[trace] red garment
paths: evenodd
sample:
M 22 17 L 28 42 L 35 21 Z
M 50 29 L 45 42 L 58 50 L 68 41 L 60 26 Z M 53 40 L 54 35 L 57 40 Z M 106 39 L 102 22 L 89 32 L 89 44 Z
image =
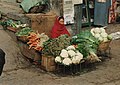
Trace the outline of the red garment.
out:
M 64 24 L 60 24 L 58 20 L 58 18 L 56 18 L 56 20 L 53 27 L 52 26 L 51 34 L 51 38 L 56 38 L 63 34 L 67 34 L 69 37 L 70 35 L 66 28 Z

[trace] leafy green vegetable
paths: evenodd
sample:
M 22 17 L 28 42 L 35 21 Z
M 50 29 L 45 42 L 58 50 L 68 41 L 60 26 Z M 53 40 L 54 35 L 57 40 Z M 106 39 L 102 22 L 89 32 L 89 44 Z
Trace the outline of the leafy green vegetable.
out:
M 55 56 L 55 57 L 59 55 L 62 49 L 63 49 L 69 46 L 70 44 L 70 40 L 71 38 L 66 35 L 62 35 L 57 38 L 47 40 L 49 41 L 44 42 L 44 48 L 43 46 L 44 50 L 43 48 L 43 54 Z
M 11 26 L 12 27 L 17 28 L 17 25 L 22 23 L 20 21 L 14 22 L 13 20 L 9 19 L 8 20 L 2 21 L 0 22 L 0 26 L 1 25 L 6 28 L 7 26 Z
M 29 35 L 29 33 L 33 31 L 31 28 L 27 27 L 26 27 L 22 29 L 15 34 L 18 36 Z
M 89 53 L 96 53 L 97 51 L 98 46 L 99 44 L 99 40 L 94 37 L 89 30 L 84 30 L 86 31 L 82 31 L 74 37 L 72 39 L 71 44 L 75 44 L 79 46 L 77 46 L 77 50 L 78 50 L 83 54 L 84 58 L 85 58 L 91 54 Z

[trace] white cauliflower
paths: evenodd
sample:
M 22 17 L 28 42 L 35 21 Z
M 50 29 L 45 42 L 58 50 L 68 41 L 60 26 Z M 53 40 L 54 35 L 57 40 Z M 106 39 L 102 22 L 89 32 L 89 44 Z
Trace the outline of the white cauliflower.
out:
M 100 28 L 101 32 L 101 33 L 105 33 L 106 32 L 104 28 Z
M 106 37 L 109 35 L 106 33 L 101 33 L 101 36 L 105 38 Z
M 99 29 L 98 27 L 94 29 L 95 34 L 98 33 L 96 34 L 101 33 L 100 27 Z
M 72 57 L 76 55 L 76 53 L 72 50 L 68 50 L 68 53 L 70 57 Z
M 79 56 L 81 61 L 82 58 L 83 60 L 83 54 L 82 54 L 78 51 L 77 50 L 76 56 Z
M 68 57 L 68 53 L 67 50 L 63 49 L 62 48 L 60 55 L 61 57 L 66 58 Z
M 61 62 L 65 65 L 69 65 L 73 63 L 72 62 L 70 58 L 63 58 L 65 59 Z
M 92 28 L 90 32 L 91 32 L 93 36 L 95 35 L 94 30 L 96 28 Z
M 78 60 L 80 62 L 83 58 L 83 56 L 76 56 L 76 60 Z
M 72 59 L 72 63 L 74 64 L 77 64 L 77 61 L 75 55 Z
M 100 36 L 100 34 L 98 33 L 94 35 L 95 38 L 99 38 Z
M 55 62 L 57 62 L 61 63 L 62 61 L 62 60 L 60 56 L 58 56 L 55 58 Z
M 71 46 L 69 46 L 65 49 L 70 50 L 75 50 L 75 48 L 72 44 Z
M 74 56 L 72 59 L 72 63 L 75 64 L 79 64 L 81 60 L 82 59 L 84 59 L 82 57 L 77 55 L 78 56 Z
M 101 41 L 105 40 L 104 39 L 101 35 L 98 39 Z
M 103 40 L 103 42 L 107 42 L 108 40 L 108 38 L 106 36 Z

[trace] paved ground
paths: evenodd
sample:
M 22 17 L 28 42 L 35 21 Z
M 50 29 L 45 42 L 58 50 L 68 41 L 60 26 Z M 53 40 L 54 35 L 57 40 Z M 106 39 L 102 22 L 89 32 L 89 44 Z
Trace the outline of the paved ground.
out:
M 115 40 L 111 42 L 110 47 L 112 48 L 111 51 L 111 56 L 112 58 L 107 60 L 99 65 L 96 66 L 96 70 L 95 68 L 93 71 L 77 76 L 71 76 L 63 77 L 57 76 L 53 74 L 45 72 L 31 64 L 26 61 L 23 56 L 22 56 L 18 47 L 18 44 L 10 37 L 6 31 L 2 30 L 0 30 L 0 48 L 2 48 L 6 53 L 6 62 L 3 74 L 2 75 L 0 78 L 0 85 L 120 85 L 120 48 L 120 40 Z M 108 33 L 120 31 L 120 24 L 115 24 L 117 25 L 110 24 L 107 29 Z M 13 10 L 8 10 L 7 12 L 6 5 L 7 4 L 0 3 L 0 9 L 2 9 L 3 10 L 4 6 L 6 11 L 5 13 L 10 11 L 15 12 L 19 12 L 19 8 L 15 9 L 16 5 L 14 6 L 13 4 L 13 7 L 9 5 Z M 3 8 L 1 8 L 2 6 Z M 8 7 L 8 4 L 7 5 Z

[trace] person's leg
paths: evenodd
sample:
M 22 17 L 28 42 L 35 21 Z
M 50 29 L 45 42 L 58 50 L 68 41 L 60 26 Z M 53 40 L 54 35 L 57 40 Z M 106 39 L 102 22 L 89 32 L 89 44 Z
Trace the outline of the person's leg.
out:
M 5 65 L 0 65 L 0 77 L 1 75 L 3 70 L 3 66 Z
M 0 76 L 1 76 L 5 62 L 5 53 L 1 48 L 0 50 Z

